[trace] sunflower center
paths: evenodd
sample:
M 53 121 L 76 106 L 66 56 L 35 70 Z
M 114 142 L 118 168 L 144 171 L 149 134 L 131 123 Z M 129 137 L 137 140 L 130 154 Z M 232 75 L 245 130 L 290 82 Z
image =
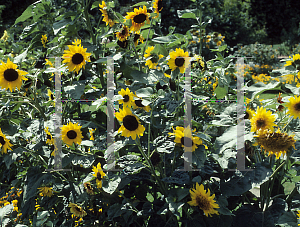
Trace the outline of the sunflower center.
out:
M 140 15 L 136 15 L 133 19 L 133 20 L 135 23 L 139 23 L 139 24 L 144 22 L 146 19 L 146 15 L 144 14 L 138 14 Z
M 140 35 L 139 34 L 135 34 L 134 37 L 134 42 L 136 42 L 140 37 Z
M 10 82 L 14 81 L 18 79 L 18 72 L 14 69 L 6 69 L 4 72 L 4 77 L 6 81 Z
M 97 172 L 97 178 L 100 182 L 102 180 L 102 176 L 100 172 Z
M 244 119 L 249 119 L 249 113 L 247 111 L 244 117 Z
M 296 111 L 300 111 L 300 103 L 296 103 L 298 104 L 294 104 L 296 105 L 294 107 Z
M 47 139 L 51 140 L 51 135 L 47 134 Z
M 182 57 L 177 57 L 175 60 L 175 65 L 178 67 L 184 66 L 183 65 L 185 61 L 186 60 Z
M 76 211 L 81 212 L 81 209 L 77 206 L 75 206 Z
M 1 135 L 0 137 L 0 142 L 2 145 L 3 147 L 5 145 L 5 141 L 3 137 Z
M 73 130 L 71 130 L 67 132 L 67 137 L 70 139 L 75 139 L 77 137 L 77 133 Z
M 84 59 L 83 55 L 79 53 L 77 53 L 73 55 L 72 58 L 72 63 L 77 65 L 82 63 Z
M 124 117 L 123 120 L 123 124 L 126 129 L 130 131 L 135 131 L 138 127 L 139 126 L 138 122 L 134 116 L 128 115 Z
M 193 146 L 193 142 L 191 138 L 187 137 L 183 137 L 181 138 L 181 142 L 184 146 L 188 147 L 192 147 Z
M 50 96 L 51 100 L 54 100 L 54 97 L 52 93 Z
M 127 33 L 125 29 L 123 29 L 121 33 L 123 36 L 127 34 L 125 33 Z
M 210 208 L 210 204 L 209 202 L 205 197 L 201 196 L 198 195 L 196 198 L 196 202 L 198 205 L 200 209 L 205 210 L 209 210 Z
M 259 121 L 258 119 L 256 123 L 259 128 L 261 128 L 265 126 L 265 121 L 261 119 L 259 119 Z
M 129 96 L 128 95 L 124 95 L 123 97 L 123 101 L 126 102 L 130 101 L 129 100 Z
M 162 0 L 159 0 L 158 3 L 158 9 L 157 7 L 158 11 L 161 11 L 163 7 L 162 6 Z
M 146 107 L 142 104 L 142 100 L 135 100 L 135 104 L 139 107 Z

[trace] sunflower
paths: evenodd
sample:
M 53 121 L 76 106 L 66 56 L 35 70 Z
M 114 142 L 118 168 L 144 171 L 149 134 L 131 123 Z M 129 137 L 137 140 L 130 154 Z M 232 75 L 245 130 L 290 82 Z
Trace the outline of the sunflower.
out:
M 285 105 L 288 107 L 289 111 L 286 113 L 292 115 L 295 120 L 297 117 L 300 118 L 300 95 L 298 98 L 295 94 L 295 96 L 290 98 L 288 103 Z
M 276 117 L 270 114 L 272 114 L 271 111 L 265 111 L 267 110 L 262 108 L 264 107 L 257 107 L 256 113 L 254 115 L 251 119 L 250 121 L 251 123 L 251 132 L 256 132 L 260 129 L 264 130 L 267 129 L 272 129 L 273 131 L 273 126 L 277 125 L 275 123 L 274 125 L 275 118 Z
M 275 133 L 268 129 L 266 130 L 259 130 L 256 136 L 256 143 L 252 145 L 256 146 L 259 145 L 265 150 L 265 153 L 268 152 L 268 156 L 274 155 L 275 154 L 278 160 L 281 155 L 281 154 L 285 155 L 289 148 L 292 146 L 295 148 L 295 144 L 294 135 L 290 136 L 289 135 L 285 133 L 281 133 L 280 129 L 278 127 L 278 129 Z
M 163 8 L 162 4 L 162 0 L 154 0 L 153 5 L 154 12 L 157 14 L 154 18 L 153 16 L 154 20 L 156 18 L 158 18 L 159 14 L 159 13 Z
M 96 132 L 96 129 L 89 129 L 90 136 L 90 140 L 94 140 L 94 135 L 93 134 L 95 130 Z
M 164 56 L 162 55 L 158 55 L 154 53 L 150 53 L 154 50 L 154 46 L 151 46 L 150 48 L 149 46 L 145 52 L 144 56 L 147 60 L 146 59 L 146 64 L 144 65 L 146 65 L 151 69 L 156 69 L 156 67 L 158 63 L 157 62 Z
M 52 102 L 52 104 L 55 108 L 55 104 L 54 97 L 54 96 L 50 89 L 48 89 L 47 92 L 47 96 L 49 97 L 49 101 L 53 101 L 54 101 L 54 102 Z
M 109 23 L 110 28 L 111 27 L 117 22 L 115 21 L 114 20 L 114 16 L 109 13 L 111 12 L 107 11 L 107 7 L 104 1 L 102 1 L 102 4 L 99 4 L 100 9 L 99 9 L 102 13 L 104 23 L 105 21 L 107 26 Z
M 92 170 L 95 173 L 92 175 L 96 177 L 96 183 L 98 188 L 101 188 L 102 186 L 102 180 L 105 175 L 106 175 L 103 171 L 101 167 L 101 163 L 98 163 L 96 167 L 94 165 Z
M 52 137 L 51 132 L 50 134 L 49 129 L 47 126 L 45 130 L 47 137 L 46 144 L 53 145 L 54 145 L 54 139 Z
M 144 106 L 142 103 L 143 100 L 137 96 L 135 94 L 134 96 L 139 99 L 135 100 L 133 100 L 132 105 L 134 110 L 135 109 L 140 108 L 146 110 L 144 111 L 149 112 L 151 110 L 150 106 Z
M 46 48 L 46 43 L 48 42 L 46 33 L 45 35 L 42 35 L 41 41 L 44 48 Z
M 128 87 L 127 86 L 126 91 L 124 89 L 120 89 L 122 90 L 118 92 L 118 94 L 123 96 L 123 99 L 119 100 L 118 99 L 119 104 L 123 104 L 123 107 L 127 107 L 125 106 L 131 107 L 133 100 L 133 98 L 134 94 L 130 91 Z
M 184 147 L 186 152 L 194 152 L 197 147 L 197 145 L 202 145 L 202 140 L 198 137 L 192 137 L 192 132 L 190 128 L 191 127 L 186 128 L 178 126 L 177 126 L 175 131 L 172 126 L 173 132 L 174 133 L 167 133 L 170 135 L 175 135 L 175 139 L 174 142 L 180 144 L 181 144 L 182 147 Z M 194 132 L 197 130 L 195 129 L 192 131 Z
M 75 70 L 78 74 L 78 72 L 82 67 L 85 68 L 86 61 L 90 63 L 90 59 L 89 58 L 91 54 L 86 52 L 87 49 L 82 47 L 80 44 L 78 45 L 68 45 L 69 50 L 64 50 L 64 54 L 62 58 L 66 60 L 63 61 L 63 63 L 67 63 L 67 64 L 69 71 L 73 71 Z
M 62 138 L 63 142 L 67 144 L 67 146 L 72 146 L 73 142 L 79 144 L 81 143 L 83 137 L 80 129 L 81 129 L 82 126 L 79 126 L 78 123 L 74 124 L 70 122 L 69 121 L 68 125 L 63 125 L 61 133 L 62 133 Z
M 72 203 L 69 204 L 69 205 L 71 213 L 75 214 L 74 215 L 74 216 L 79 217 L 83 217 L 87 215 L 87 213 L 83 210 L 84 209 L 76 204 Z
M 120 47 L 124 49 L 127 48 L 129 42 L 127 41 L 129 40 L 122 41 L 118 40 L 117 43 Z
M 183 49 L 179 48 L 176 48 L 176 51 L 171 51 L 170 54 L 170 58 L 167 64 L 168 64 L 171 70 L 174 71 L 177 67 L 179 68 L 181 73 L 184 73 L 185 69 L 185 58 L 183 57 L 187 57 L 189 56 L 188 52 L 184 52 Z
M 94 195 L 94 192 L 90 182 L 86 182 L 85 184 L 84 182 L 84 186 L 88 194 L 93 195 Z
M 11 150 L 11 146 L 13 146 L 2 132 L 0 127 L 0 144 L 1 152 L 2 154 L 7 153 L 7 149 Z
M 253 110 L 247 108 L 246 111 L 246 115 L 245 113 L 244 119 L 248 119 L 251 120 L 251 119 L 255 113 Z
M 296 218 L 300 220 L 300 210 L 296 211 L 298 212 L 297 217 L 298 215 L 298 218 Z M 300 224 L 297 225 L 300 226 Z
M 190 192 L 192 200 L 187 203 L 191 206 L 197 206 L 201 209 L 202 209 L 204 213 L 208 218 L 208 214 L 211 218 L 211 214 L 215 214 L 219 215 L 219 212 L 213 208 L 220 208 L 219 206 L 214 199 L 215 198 L 215 194 L 214 193 L 211 197 L 210 195 L 210 191 L 209 189 L 205 190 L 203 184 L 199 185 L 197 182 L 195 188 L 196 189 L 192 188 L 191 187 Z
M 22 75 L 24 75 L 28 74 L 27 72 L 20 70 L 17 69 L 17 65 L 10 61 L 9 57 L 7 60 L 7 64 L 2 61 L 0 62 L 2 63 L 0 66 L 0 87 L 4 88 L 2 89 L 7 89 L 9 88 L 12 93 L 16 87 L 19 91 L 22 84 L 22 80 L 28 80 L 27 78 Z
M 293 60 L 286 61 L 286 62 L 285 66 L 294 65 L 292 66 L 297 67 L 297 65 L 300 65 L 300 54 L 296 54 L 291 57 L 289 58 Z
M 134 45 L 137 46 L 139 41 L 142 43 L 144 42 L 144 38 L 140 35 L 140 31 L 136 32 L 134 34 L 134 38 L 133 42 L 134 40 Z
M 136 136 L 142 136 L 144 131 L 145 131 L 145 127 L 144 126 L 140 124 L 139 119 L 133 114 L 132 113 L 129 108 L 125 107 L 124 107 L 122 111 L 121 109 L 119 110 L 121 111 L 116 113 L 116 117 L 119 121 L 123 122 L 123 125 L 119 128 L 118 132 L 121 132 L 122 130 L 122 135 L 126 137 L 130 137 L 131 136 L 134 141 L 136 138 Z
M 76 46 L 82 45 L 81 44 L 81 40 L 80 39 L 76 39 L 71 43 Z
M 43 197 L 47 197 L 45 196 L 50 197 L 54 194 L 53 193 L 52 187 L 47 187 L 45 186 L 37 189 L 41 190 L 40 191 L 39 195 Z
M 150 21 L 149 18 L 150 14 L 146 12 L 148 11 L 147 10 L 146 6 L 143 6 L 143 8 L 139 7 L 139 9 L 134 8 L 134 12 L 127 13 L 128 15 L 124 18 L 129 19 L 133 20 L 132 21 L 132 25 L 130 29 L 132 31 L 139 31 L 141 27 L 145 24 L 145 22 L 146 20 L 149 25 Z
M 123 42 L 123 41 L 128 40 L 126 39 L 130 36 L 129 29 L 126 25 L 123 25 L 122 30 L 120 32 L 116 32 L 116 36 L 118 39 L 119 40 Z

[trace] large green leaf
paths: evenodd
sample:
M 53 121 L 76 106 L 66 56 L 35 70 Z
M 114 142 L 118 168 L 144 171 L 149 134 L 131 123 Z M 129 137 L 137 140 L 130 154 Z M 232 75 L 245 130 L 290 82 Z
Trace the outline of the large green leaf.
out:
M 22 22 L 33 16 L 34 12 L 33 11 L 33 6 L 31 5 L 29 5 L 26 10 L 22 13 L 22 15 L 17 18 L 14 24 L 15 25 L 20 22 Z
M 181 18 L 189 18 L 196 19 L 196 17 L 195 13 L 196 9 L 186 9 L 184 10 L 177 10 L 178 17 Z
M 13 204 L 10 204 L 5 206 L 1 208 L 0 209 L 0 225 L 4 227 L 10 222 L 10 219 L 6 217 L 9 216 L 10 213 L 12 213 L 14 207 Z
M 120 182 L 121 182 L 121 178 L 117 175 L 113 174 L 110 172 L 108 172 L 107 177 L 106 176 L 103 180 L 102 188 L 106 193 L 113 194 L 116 190 L 117 189 Z
M 80 98 L 84 92 L 85 86 L 86 85 L 78 81 L 73 84 L 74 85 L 68 86 L 64 86 L 63 88 L 66 93 L 70 95 L 69 99 L 80 99 Z

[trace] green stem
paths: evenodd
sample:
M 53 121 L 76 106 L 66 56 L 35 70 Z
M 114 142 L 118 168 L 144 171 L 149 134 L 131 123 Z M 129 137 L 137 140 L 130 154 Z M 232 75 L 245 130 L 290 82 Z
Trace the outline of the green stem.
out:
M 158 177 L 155 172 L 155 170 L 151 162 L 148 157 L 143 150 L 141 146 L 139 138 L 137 136 L 136 141 L 137 145 L 141 153 L 146 160 L 146 161 L 150 167 L 151 171 L 160 187 L 162 192 L 165 196 L 167 195 L 166 192 L 167 192 L 165 188 L 165 186 Z

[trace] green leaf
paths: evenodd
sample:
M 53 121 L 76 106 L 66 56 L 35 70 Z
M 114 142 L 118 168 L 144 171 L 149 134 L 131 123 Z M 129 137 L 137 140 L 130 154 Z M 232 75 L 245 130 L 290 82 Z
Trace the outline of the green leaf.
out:
M 91 9 L 93 9 L 100 6 L 98 5 L 103 3 L 102 2 L 102 1 L 96 1 L 92 4 Z
M 189 18 L 196 19 L 196 16 L 194 12 L 195 12 L 195 9 L 188 9 L 184 10 L 177 10 L 178 17 L 181 18 Z
M 14 62 L 15 64 L 19 64 L 20 62 L 24 61 L 25 57 L 26 59 L 27 53 L 29 48 L 27 48 L 23 53 L 14 58 Z
M 277 223 L 275 223 L 279 226 L 284 227 L 296 227 L 297 225 L 297 216 L 293 213 L 295 212 L 290 211 L 286 211 L 286 213 L 285 211 L 281 217 L 280 215 L 280 217 Z
M 121 178 L 117 175 L 113 174 L 110 172 L 108 172 L 107 177 L 106 176 L 103 180 L 102 188 L 106 193 L 113 194 L 117 188 L 120 182 L 121 182 Z
M 228 92 L 228 88 L 227 86 L 221 87 L 220 88 L 219 84 L 215 90 L 215 93 L 217 97 L 217 99 L 221 99 L 225 97 L 226 96 Z
M 72 99 L 80 99 L 80 98 L 84 92 L 85 86 L 85 84 L 80 83 L 82 82 L 76 81 L 73 85 L 69 86 L 64 86 L 63 88 L 66 93 L 70 95 L 69 98 Z
M 150 5 L 148 2 L 141 2 L 137 3 L 131 7 L 142 6 L 144 6 L 144 4 L 147 8 L 151 6 Z
M 75 155 L 77 156 L 73 157 L 72 162 L 73 165 L 81 165 L 84 167 L 82 168 L 87 168 L 91 167 L 91 166 L 95 160 L 95 157 L 92 155 L 87 156 L 83 156 Z
M 23 155 L 23 149 L 19 147 L 15 149 L 14 149 L 12 153 L 9 155 L 5 155 L 4 158 L 3 158 L 6 165 L 7 169 L 9 169 L 11 164 L 17 160 L 17 158 Z
M 177 39 L 177 37 L 173 35 L 168 35 L 170 36 L 165 36 L 157 37 L 152 39 L 153 42 L 162 43 L 168 43 L 172 42 Z
M 63 20 L 56 22 L 53 24 L 54 35 L 56 35 L 61 29 L 65 27 L 72 22 L 71 19 L 63 19 Z
M 153 93 L 153 89 L 150 87 L 145 87 L 147 88 L 142 88 L 136 91 L 136 95 L 139 97 L 150 97 Z
M 34 12 L 33 14 L 33 6 L 31 5 L 30 4 L 24 12 L 23 12 L 21 16 L 17 18 L 14 24 L 15 25 L 20 22 L 22 22 L 33 16 Z
M 12 213 L 14 207 L 13 204 L 10 204 L 5 206 L 1 208 L 0 209 L 0 225 L 2 226 L 6 226 L 10 221 L 10 219 L 9 218 L 5 218 L 11 213 Z
M 153 52 L 157 54 L 161 54 L 165 56 L 168 56 L 169 53 L 168 52 L 165 48 L 165 47 L 159 44 L 156 44 L 154 49 Z

